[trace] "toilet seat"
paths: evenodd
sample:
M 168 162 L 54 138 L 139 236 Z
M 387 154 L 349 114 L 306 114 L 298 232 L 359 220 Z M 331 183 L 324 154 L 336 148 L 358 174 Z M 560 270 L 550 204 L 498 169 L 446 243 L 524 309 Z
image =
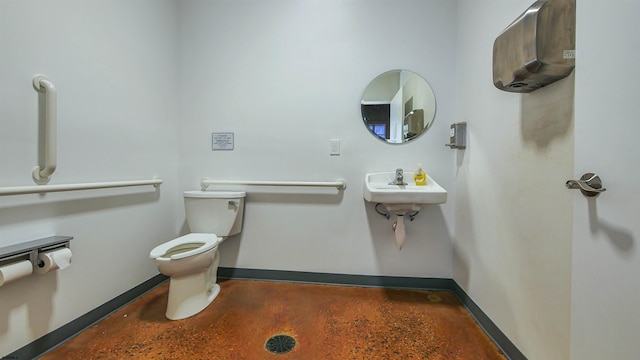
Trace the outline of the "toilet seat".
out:
M 174 254 L 168 258 L 172 260 L 178 260 L 205 252 L 217 246 L 218 242 L 218 237 L 214 234 L 192 233 L 191 234 L 185 235 L 169 241 L 155 247 L 150 253 L 150 258 L 155 259 L 165 257 L 165 254 L 170 250 L 181 245 L 185 245 L 189 244 L 198 243 L 202 245 L 194 249 Z

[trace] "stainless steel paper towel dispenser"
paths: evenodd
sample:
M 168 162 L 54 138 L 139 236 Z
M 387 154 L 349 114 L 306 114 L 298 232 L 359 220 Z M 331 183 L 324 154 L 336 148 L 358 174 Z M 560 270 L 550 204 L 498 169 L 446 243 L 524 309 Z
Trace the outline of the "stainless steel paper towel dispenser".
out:
M 531 92 L 568 76 L 572 71 L 575 65 L 575 0 L 540 0 L 533 4 L 504 30 L 495 40 L 493 50 L 493 82 L 498 89 L 510 92 L 525 93 Z

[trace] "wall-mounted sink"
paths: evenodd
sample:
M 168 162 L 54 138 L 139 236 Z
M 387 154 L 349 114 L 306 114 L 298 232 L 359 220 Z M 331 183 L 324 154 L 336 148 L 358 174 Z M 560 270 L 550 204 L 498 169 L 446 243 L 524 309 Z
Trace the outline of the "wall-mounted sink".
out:
M 404 172 L 404 181 L 408 185 L 391 185 L 395 178 L 395 171 L 387 172 L 369 173 L 365 175 L 364 199 L 370 202 L 384 204 L 388 211 L 396 214 L 419 211 L 423 205 L 447 203 L 447 191 L 428 175 L 426 184 L 422 186 L 417 186 L 413 180 L 414 172 Z

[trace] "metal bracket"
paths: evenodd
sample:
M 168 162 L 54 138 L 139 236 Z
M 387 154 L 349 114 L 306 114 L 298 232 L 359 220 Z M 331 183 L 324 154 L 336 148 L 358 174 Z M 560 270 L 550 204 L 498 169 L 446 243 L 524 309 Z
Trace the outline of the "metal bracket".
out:
M 0 264 L 4 264 L 19 260 L 30 260 L 34 267 L 38 266 L 38 255 L 43 252 L 65 247 L 70 249 L 70 241 L 74 238 L 70 236 L 53 236 L 18 244 L 2 247 L 0 247 Z

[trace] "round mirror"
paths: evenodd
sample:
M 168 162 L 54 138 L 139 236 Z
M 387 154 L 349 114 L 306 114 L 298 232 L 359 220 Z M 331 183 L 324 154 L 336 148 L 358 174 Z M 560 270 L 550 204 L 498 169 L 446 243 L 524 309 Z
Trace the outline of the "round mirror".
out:
M 400 144 L 415 140 L 427 131 L 433 122 L 436 110 L 435 96 L 432 89 L 426 80 L 416 73 L 406 70 L 391 70 L 378 76 L 369 83 L 362 96 L 361 107 L 363 121 L 368 130 L 377 138 L 391 144 Z

